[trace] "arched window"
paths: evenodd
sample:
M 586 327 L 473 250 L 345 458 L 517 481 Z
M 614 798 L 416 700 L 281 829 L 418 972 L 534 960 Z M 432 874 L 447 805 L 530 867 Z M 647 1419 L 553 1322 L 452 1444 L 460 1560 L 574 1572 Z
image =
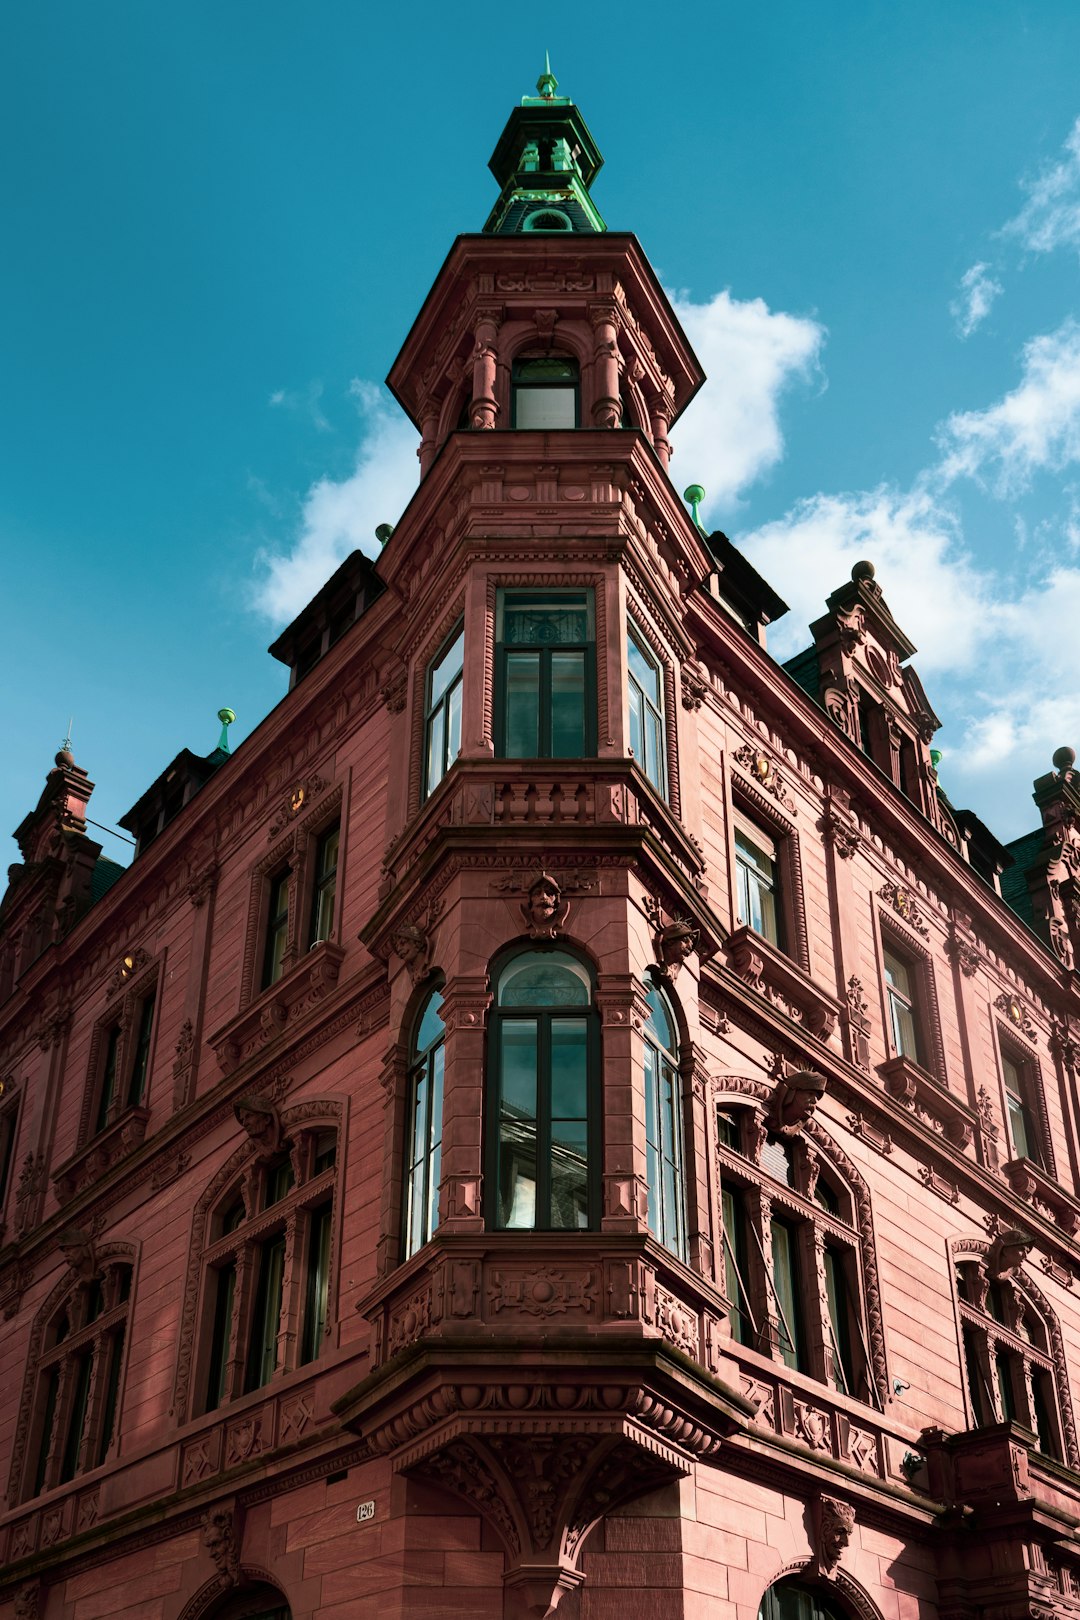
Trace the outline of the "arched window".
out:
M 783 1580 L 765 1591 L 758 1613 L 758 1620 L 847 1620 L 846 1611 L 837 1606 L 833 1596 L 791 1580 Z
M 276 1375 L 316 1359 L 328 1335 L 338 1132 L 315 1125 L 283 1138 L 279 1152 L 255 1161 L 218 1199 L 209 1217 L 208 1241 L 203 1252 L 205 1332 L 200 1407 L 205 1412 L 268 1383 Z
M 803 1136 L 770 1135 L 759 1112 L 724 1100 L 716 1113 L 725 1291 L 731 1303 L 730 1329 L 733 1341 L 772 1355 L 787 1366 L 828 1382 L 842 1393 L 880 1405 L 882 1399 L 874 1377 L 864 1323 L 862 1246 L 854 1196 L 829 1159 Z
M 132 1268 L 128 1263 L 107 1260 L 93 1274 L 74 1283 L 44 1322 L 31 1423 L 30 1462 L 24 1495 L 37 1495 L 101 1465 L 109 1453 L 115 1433 L 124 1353 Z
M 428 997 L 418 1018 L 409 1071 L 409 1115 L 407 1139 L 405 1201 L 403 1218 L 404 1258 L 408 1258 L 428 1241 L 438 1223 L 438 1196 L 442 1134 L 444 1027 L 441 1016 L 442 995 L 437 989 Z
M 205 1615 L 204 1620 L 291 1620 L 291 1610 L 283 1594 L 268 1583 L 259 1581 L 243 1587 L 226 1595 Z
M 976 1428 L 1012 1420 L 1035 1433 L 1038 1450 L 1050 1458 L 1063 1459 L 1062 1432 L 1057 1383 L 1059 1371 L 1049 1313 L 1039 1309 L 1022 1276 L 993 1278 L 978 1260 L 964 1258 L 956 1266 L 964 1364 L 971 1428 Z
M 665 995 L 653 984 L 647 998 L 649 1012 L 644 1032 L 648 1205 L 648 1226 L 660 1242 L 681 1259 L 686 1259 L 686 1227 L 682 1161 L 682 1127 L 678 1045 L 675 1018 Z
M 513 956 L 497 974 L 490 1060 L 488 1186 L 495 1190 L 487 1221 L 498 1229 L 577 1230 L 597 1226 L 599 1213 L 597 1071 L 597 1039 L 590 972 L 578 959 L 563 950 L 536 950 Z
M 512 426 L 517 429 L 546 430 L 576 428 L 579 424 L 579 373 L 576 359 L 569 355 L 560 354 L 531 358 L 521 358 L 514 362 L 512 373 Z

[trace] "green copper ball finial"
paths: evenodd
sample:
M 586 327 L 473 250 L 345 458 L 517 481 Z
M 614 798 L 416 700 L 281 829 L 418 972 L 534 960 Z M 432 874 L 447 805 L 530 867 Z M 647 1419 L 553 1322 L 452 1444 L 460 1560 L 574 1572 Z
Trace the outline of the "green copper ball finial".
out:
M 705 489 L 699 484 L 692 484 L 685 489 L 683 497 L 691 506 L 691 520 L 702 533 L 706 532 L 699 516 L 699 508 L 705 497 Z
M 230 753 L 228 738 L 228 728 L 236 719 L 235 712 L 229 708 L 224 707 L 218 710 L 218 718 L 222 726 L 221 734 L 218 745 L 218 750 L 227 754 Z
M 545 68 L 537 82 L 537 92 L 544 99 L 553 99 L 559 82 L 551 72 L 549 51 L 545 51 Z

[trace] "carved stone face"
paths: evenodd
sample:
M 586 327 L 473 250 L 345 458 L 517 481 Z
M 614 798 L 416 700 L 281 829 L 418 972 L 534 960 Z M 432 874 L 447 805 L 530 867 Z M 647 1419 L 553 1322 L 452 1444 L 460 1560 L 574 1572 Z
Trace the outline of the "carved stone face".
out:
M 391 944 L 395 952 L 406 965 L 411 965 L 421 958 L 426 948 L 426 938 L 420 929 L 408 924 L 393 935 Z
M 554 918 L 559 908 L 561 897 L 559 886 L 552 879 L 540 878 L 529 891 L 528 909 L 533 921 L 539 925 L 547 924 Z
M 275 1134 L 275 1119 L 272 1110 L 259 1108 L 241 1102 L 236 1105 L 236 1116 L 242 1128 L 253 1142 L 264 1143 L 271 1141 Z

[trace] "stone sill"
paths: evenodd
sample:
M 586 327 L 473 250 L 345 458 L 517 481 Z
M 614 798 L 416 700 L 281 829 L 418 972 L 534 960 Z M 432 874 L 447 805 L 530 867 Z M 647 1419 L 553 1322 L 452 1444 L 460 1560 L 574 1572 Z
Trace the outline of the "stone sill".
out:
M 62 1164 L 52 1176 L 55 1194 L 59 1204 L 66 1204 L 85 1188 L 94 1184 L 118 1163 L 136 1150 L 143 1142 L 150 1116 L 150 1110 L 141 1106 L 128 1106 L 78 1152 Z
M 955 1147 L 965 1151 L 974 1139 L 978 1121 L 977 1114 L 925 1070 L 906 1056 L 897 1056 L 877 1067 L 889 1095 L 903 1106 L 913 1111 Z
M 225 1074 L 285 1033 L 288 1025 L 324 998 L 337 982 L 345 952 L 342 946 L 324 940 L 311 947 L 295 965 L 210 1038 L 221 1072 Z
M 1080 1228 L 1080 1205 L 1034 1161 L 1026 1158 L 1018 1158 L 1003 1164 L 1003 1172 L 1014 1193 L 1023 1200 L 1040 1206 L 1046 1210 L 1067 1236 L 1075 1236 Z
M 815 983 L 805 971 L 767 939 L 745 925 L 730 935 L 724 946 L 729 965 L 736 976 L 766 998 L 769 1002 L 821 1040 L 828 1041 L 837 1029 L 840 1012 L 839 1003 Z

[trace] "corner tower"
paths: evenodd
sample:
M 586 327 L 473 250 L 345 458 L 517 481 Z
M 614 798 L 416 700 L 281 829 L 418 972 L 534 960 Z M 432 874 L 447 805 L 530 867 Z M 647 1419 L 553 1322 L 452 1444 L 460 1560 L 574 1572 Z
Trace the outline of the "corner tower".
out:
M 717 560 L 668 479 L 669 429 L 704 380 L 699 363 L 635 236 L 606 230 L 588 190 L 602 160 L 581 114 L 548 74 L 513 112 L 490 164 L 502 191 L 484 232 L 457 238 L 390 372 L 389 385 L 421 433 L 419 487 L 379 559 L 388 598 L 405 604 L 388 649 L 387 701 L 400 717 L 380 906 L 361 938 L 388 966 L 396 1039 L 386 1057 L 387 1118 L 379 1286 L 362 1307 L 374 1329 L 373 1374 L 338 1409 L 397 1473 L 461 1493 L 491 1522 L 507 1551 L 507 1614 L 542 1613 L 580 1583 L 577 1550 L 606 1505 L 678 1478 L 721 1445 L 746 1403 L 719 1379 L 718 1328 L 727 1308 L 708 1217 L 704 1091 L 691 1080 L 699 961 L 718 950 L 724 935 L 704 892 L 696 763 L 694 643 L 686 603 L 715 579 Z M 672 1360 L 663 1341 L 692 1346 L 698 1372 Z

